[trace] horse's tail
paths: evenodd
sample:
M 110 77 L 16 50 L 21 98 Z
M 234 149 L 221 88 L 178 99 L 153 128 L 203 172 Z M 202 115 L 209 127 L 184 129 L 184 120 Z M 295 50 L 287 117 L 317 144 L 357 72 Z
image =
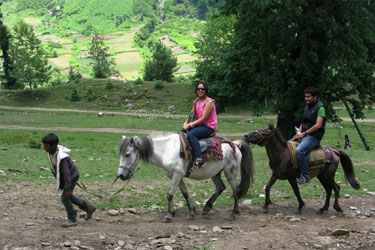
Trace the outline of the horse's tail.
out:
M 355 177 L 353 165 L 351 160 L 349 156 L 344 152 L 340 150 L 339 149 L 340 154 L 340 158 L 341 164 L 343 168 L 346 180 L 347 180 L 354 189 L 358 189 L 360 188 L 360 184 L 358 182 Z
M 239 198 L 240 198 L 246 195 L 250 187 L 252 186 L 254 178 L 254 173 L 255 173 L 254 169 L 252 151 L 249 145 L 246 141 L 242 140 L 240 142 L 239 148 L 242 155 L 241 166 L 241 180 L 239 185 L 237 194 Z

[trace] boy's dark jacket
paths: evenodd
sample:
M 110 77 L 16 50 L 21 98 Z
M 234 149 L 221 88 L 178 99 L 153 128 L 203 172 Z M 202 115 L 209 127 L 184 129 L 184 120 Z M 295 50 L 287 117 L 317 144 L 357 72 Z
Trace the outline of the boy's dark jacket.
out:
M 71 150 L 67 148 L 60 145 L 58 145 L 57 148 L 57 159 L 56 163 L 57 167 L 55 168 L 52 163 L 50 154 L 48 154 L 49 158 L 50 165 L 52 172 L 56 178 L 56 188 L 59 189 L 65 189 L 65 191 L 71 191 L 71 181 L 79 177 L 79 172 L 77 167 L 69 155 L 71 151 Z

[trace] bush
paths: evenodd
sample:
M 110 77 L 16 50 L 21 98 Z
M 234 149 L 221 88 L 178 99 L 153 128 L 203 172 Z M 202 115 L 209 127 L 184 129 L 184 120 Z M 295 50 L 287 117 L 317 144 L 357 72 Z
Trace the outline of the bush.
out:
M 79 101 L 80 99 L 79 93 L 78 93 L 77 89 L 73 89 L 71 96 L 71 99 L 70 100 L 74 102 Z
M 139 77 L 133 82 L 138 85 L 139 85 L 143 84 L 143 80 Z
M 33 140 L 33 139 L 29 141 L 29 144 L 30 148 L 40 149 L 41 147 L 41 143 L 36 141 L 37 140 Z
M 111 80 L 108 79 L 106 82 L 105 88 L 106 90 L 110 90 L 113 89 L 114 86 Z
M 158 81 L 155 81 L 153 85 L 155 89 L 163 89 L 164 87 L 164 83 L 160 80 L 156 80 Z

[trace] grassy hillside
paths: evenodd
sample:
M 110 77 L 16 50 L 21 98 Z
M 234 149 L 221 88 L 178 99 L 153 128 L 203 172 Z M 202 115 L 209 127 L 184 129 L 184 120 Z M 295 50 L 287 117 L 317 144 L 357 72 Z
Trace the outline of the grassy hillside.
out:
M 132 82 L 114 81 L 93 79 L 89 80 L 83 80 L 77 84 L 66 84 L 45 88 L 36 89 L 34 92 L 34 99 L 30 97 L 30 90 L 0 90 L 0 101 L 1 105 L 19 106 L 36 107 L 84 109 L 99 110 L 128 111 L 128 104 L 133 104 L 135 112 L 150 112 L 154 113 L 161 112 L 168 112 L 168 108 L 173 104 L 175 107 L 175 112 L 185 114 L 190 111 L 194 97 L 193 88 L 191 84 L 164 83 L 164 89 L 155 89 L 152 82 L 145 82 L 141 85 L 137 85 Z M 72 101 L 72 94 L 77 91 L 79 101 Z

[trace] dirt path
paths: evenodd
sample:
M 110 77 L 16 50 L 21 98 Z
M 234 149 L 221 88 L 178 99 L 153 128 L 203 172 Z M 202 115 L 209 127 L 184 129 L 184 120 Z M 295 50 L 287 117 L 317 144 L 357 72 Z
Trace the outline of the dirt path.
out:
M 9 110 L 27 110 L 44 111 L 67 112 L 88 113 L 92 113 L 96 114 L 101 113 L 104 115 L 110 115 L 114 114 L 117 115 L 134 116 L 157 117 L 165 117 L 166 115 L 174 117 L 178 117 L 181 118 L 186 117 L 186 115 L 172 114 L 155 114 L 145 113 L 127 112 L 111 111 L 89 110 L 71 109 L 49 108 L 27 107 L 22 107 L 6 106 L 0 105 L 0 109 Z M 218 117 L 227 118 L 245 118 L 243 119 L 250 118 L 257 118 L 253 116 L 243 115 L 220 115 L 219 113 Z M 362 119 L 360 120 L 355 120 L 358 122 L 375 122 L 375 119 Z M 264 118 L 270 119 L 274 119 L 277 117 L 275 116 L 261 116 Z M 351 119 L 349 118 L 340 118 L 344 121 L 351 121 Z
M 161 222 L 165 211 L 154 210 L 147 208 L 120 209 L 117 216 L 109 216 L 109 210 L 98 209 L 90 221 L 78 220 L 78 226 L 63 230 L 60 225 L 65 221 L 65 213 L 60 200 L 60 194 L 54 190 L 54 184 L 37 184 L 8 179 L 7 185 L 0 185 L 0 249 L 20 249 L 24 250 L 33 249 L 111 249 L 144 250 L 155 249 L 166 250 L 170 249 L 179 250 L 191 249 L 195 246 L 209 245 L 212 250 L 225 250 L 229 249 L 238 250 L 255 249 L 259 250 L 280 249 L 329 249 L 333 250 L 346 249 L 375 249 L 375 199 L 370 197 L 348 198 L 341 198 L 340 202 L 345 213 L 336 213 L 331 206 L 329 211 L 322 215 L 316 215 L 315 211 L 323 205 L 323 199 L 317 200 L 308 200 L 302 214 L 294 214 L 297 204 L 296 199 L 292 199 L 272 205 L 269 214 L 261 213 L 261 206 L 248 205 L 240 204 L 241 215 L 234 221 L 229 220 L 230 207 L 213 207 L 209 219 L 203 217 L 199 214 L 202 210 L 201 206 L 196 207 L 198 214 L 194 220 L 189 220 L 185 218 L 187 214 L 186 208 L 178 208 L 175 217 L 171 223 L 166 224 Z M 76 194 L 93 202 L 93 198 L 85 197 L 85 193 L 77 188 Z M 144 184 L 133 182 L 132 185 L 137 189 L 142 189 Z M 97 183 L 96 189 L 104 188 L 104 184 Z

